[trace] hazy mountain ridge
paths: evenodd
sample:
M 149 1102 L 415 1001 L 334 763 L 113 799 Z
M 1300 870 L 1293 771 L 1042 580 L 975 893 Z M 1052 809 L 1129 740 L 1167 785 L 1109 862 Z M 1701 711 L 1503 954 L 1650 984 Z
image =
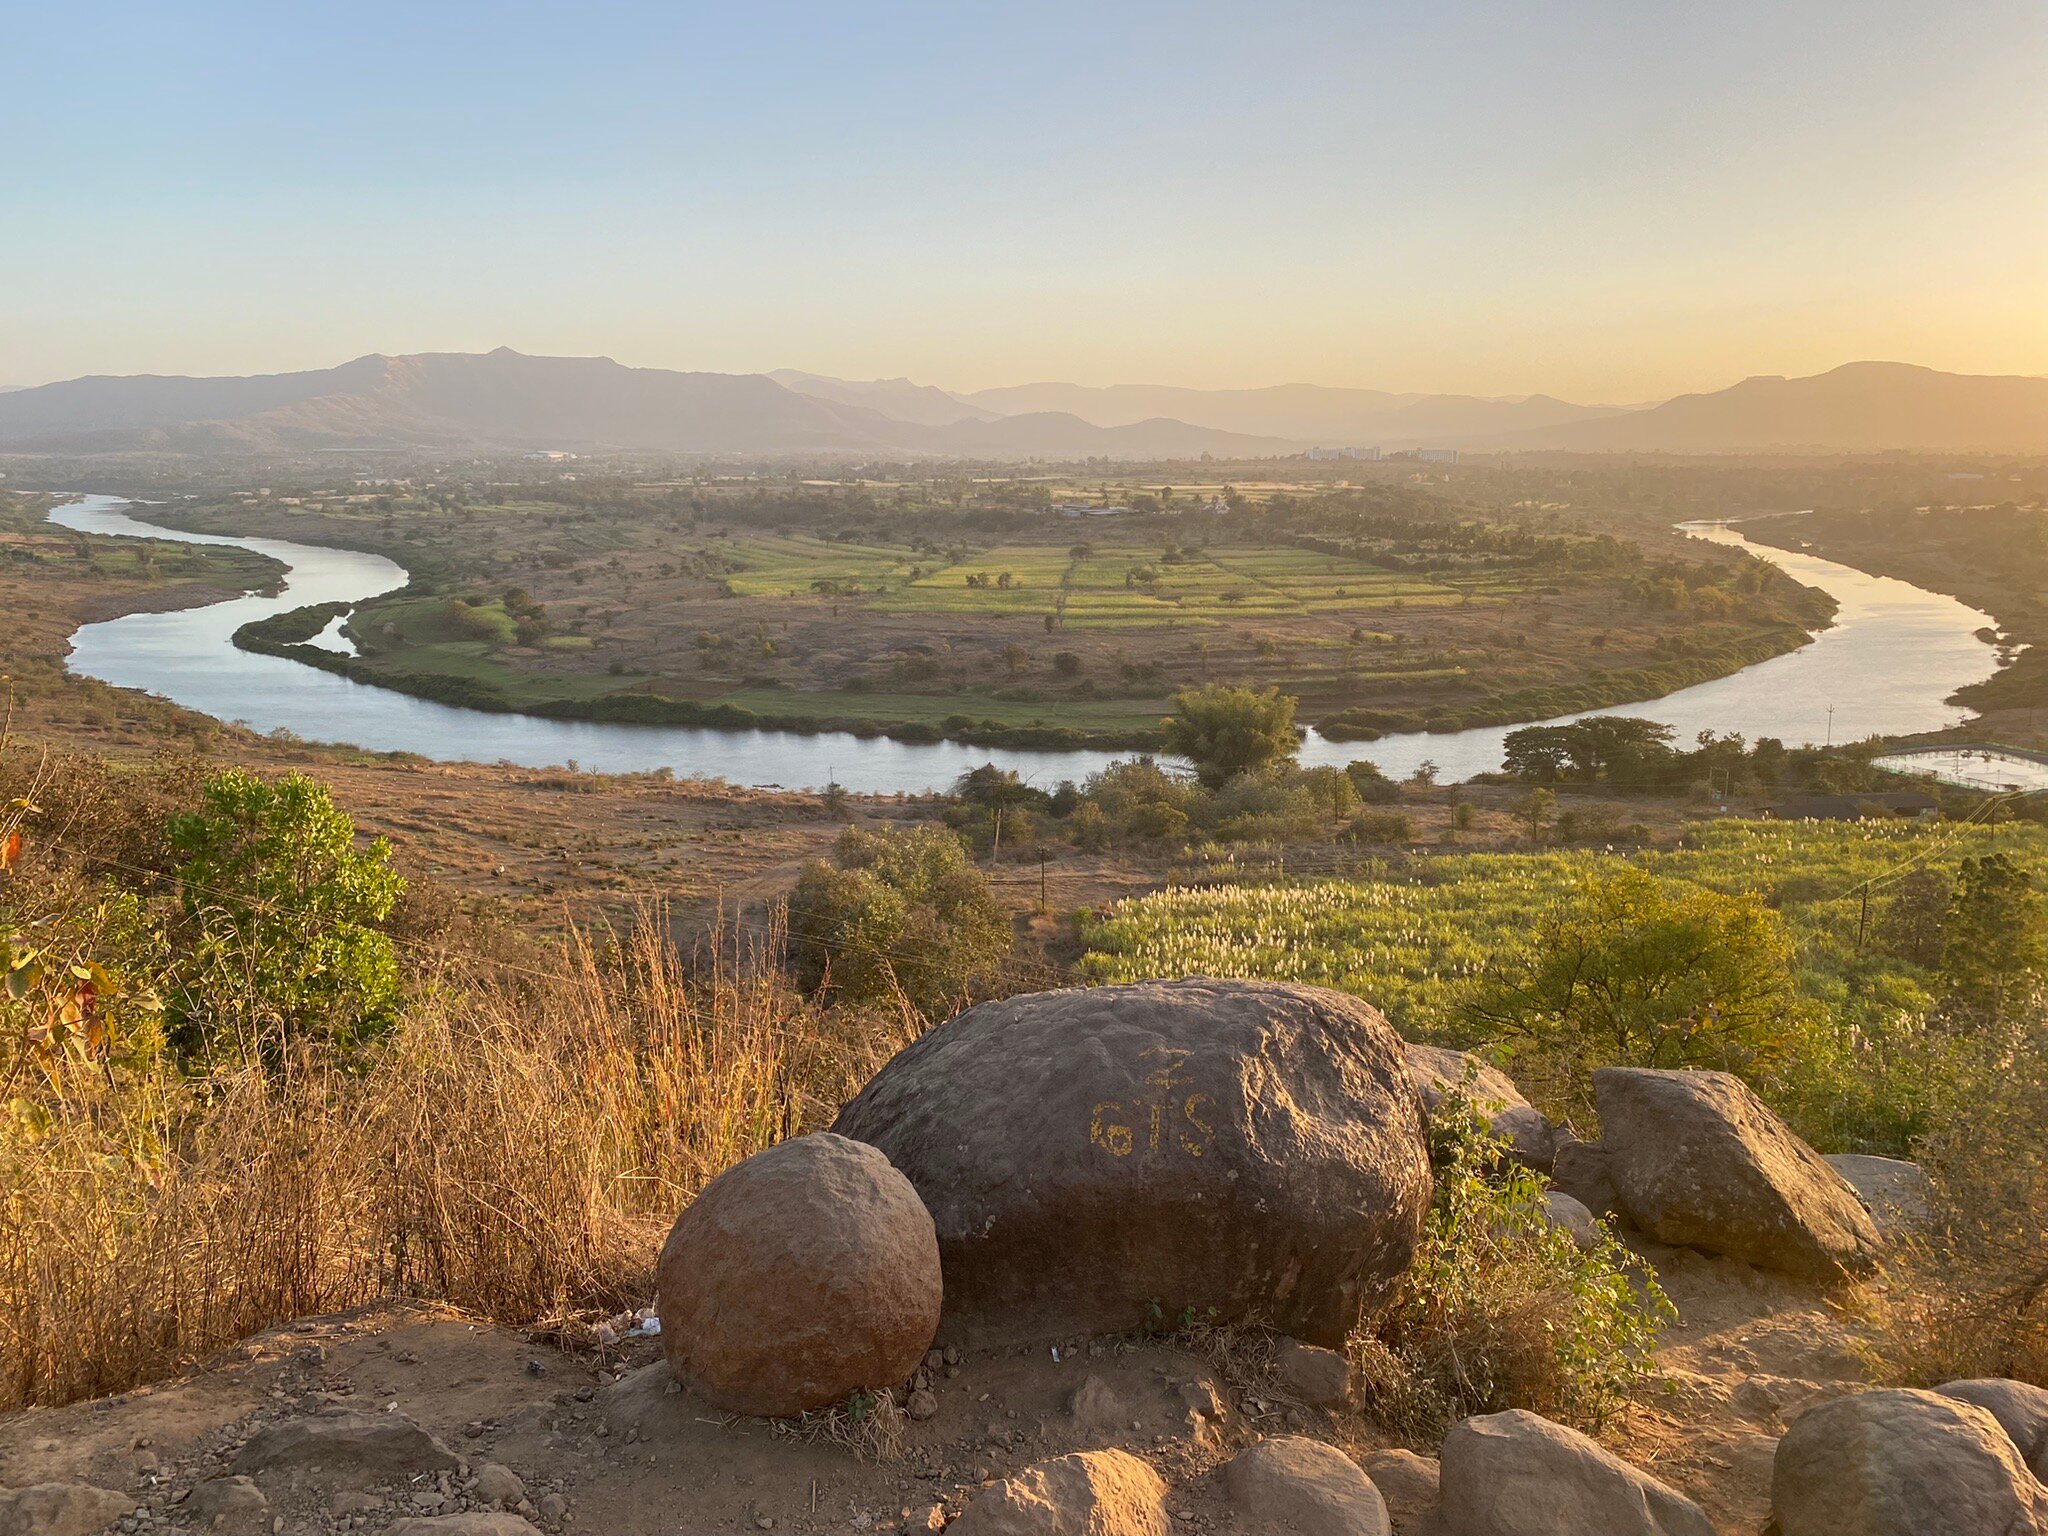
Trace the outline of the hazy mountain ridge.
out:
M 1314 445 L 1641 452 L 2048 452 L 2048 377 L 1958 375 L 1901 363 L 1853 363 L 1809 378 L 1760 377 L 1645 408 L 1586 407 L 1540 395 L 1508 400 L 1288 385 L 1249 390 L 1037 384 L 959 395 L 904 379 L 849 381 L 786 370 L 776 375 L 706 373 L 629 367 L 607 358 L 532 357 L 503 348 L 487 354 L 368 355 L 331 369 L 246 377 L 96 376 L 0 392 L 0 450 L 94 452 L 147 450 L 205 455 L 377 449 L 625 451 L 688 454 L 891 454 L 1021 459 L 1271 457 Z
M 1959 375 L 1901 362 L 1857 362 L 1809 377 L 1757 376 L 1720 391 L 1685 395 L 1629 415 L 1524 434 L 1500 446 L 1692 453 L 1777 452 L 2048 452 L 2048 377 Z
M 1145 385 L 1089 387 L 1054 382 L 988 389 L 963 396 L 967 401 L 1007 414 L 1026 410 L 1067 412 L 1099 426 L 1113 427 L 1153 418 L 1171 418 L 1202 427 L 1291 439 L 1313 445 L 1399 448 L 1448 445 L 1481 436 L 1539 428 L 1615 415 L 1619 408 L 1579 405 L 1540 395 L 1511 399 L 1385 391 L 1293 384 L 1232 391 Z

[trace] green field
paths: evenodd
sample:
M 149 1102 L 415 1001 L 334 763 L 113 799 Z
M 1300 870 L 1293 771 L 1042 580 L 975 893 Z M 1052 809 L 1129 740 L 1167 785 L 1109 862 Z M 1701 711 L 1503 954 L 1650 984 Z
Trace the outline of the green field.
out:
M 1952 873 L 1963 856 L 2003 848 L 2037 868 L 2048 866 L 2048 833 L 2028 825 L 1976 828 L 1896 822 L 1808 823 L 1729 821 L 1698 826 L 1680 850 L 1631 854 L 1573 851 L 1437 856 L 1404 875 L 1376 880 L 1169 890 L 1112 906 L 1089 930 L 1085 972 L 1101 982 L 1190 974 L 1284 979 L 1331 986 L 1371 1000 L 1404 1034 L 1465 1045 L 1478 1043 L 1459 1007 L 1489 962 L 1519 947 L 1540 914 L 1560 903 L 1588 875 L 1626 862 L 1670 881 L 1690 881 L 1717 891 L 1755 893 L 1782 913 L 1797 944 L 1804 988 L 1846 1021 L 1926 1007 L 1928 977 L 1911 966 L 1856 944 L 1864 916 L 1858 885 L 1907 864 Z
M 1232 618 L 1282 617 L 1395 605 L 1439 606 L 1464 602 L 1463 592 L 1365 562 L 1288 547 L 1226 547 L 1196 552 L 1169 564 L 1158 545 L 1091 545 L 1092 553 L 1076 560 L 1061 548 L 1035 545 L 1000 545 L 923 576 L 870 602 L 875 611 L 898 613 L 1037 615 L 1060 611 L 1067 628 L 1210 625 Z M 985 574 L 993 580 L 1008 573 L 1013 586 L 969 586 L 967 577 Z
M 858 544 L 794 535 L 753 535 L 742 538 L 717 540 L 704 547 L 725 566 L 724 581 L 731 591 L 740 596 L 812 596 L 815 582 L 857 583 L 867 591 L 885 582 L 892 586 L 907 583 L 912 568 L 930 565 L 942 557 L 922 556 L 908 547 Z

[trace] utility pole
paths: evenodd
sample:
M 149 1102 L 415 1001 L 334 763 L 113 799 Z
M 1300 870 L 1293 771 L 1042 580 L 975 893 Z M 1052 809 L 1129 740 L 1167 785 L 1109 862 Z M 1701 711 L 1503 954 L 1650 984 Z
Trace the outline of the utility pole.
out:
M 1827 707 L 1827 734 L 1826 745 L 1831 746 L 1832 742 L 1832 722 L 1836 706 L 1831 702 Z
M 1041 880 L 1039 911 L 1042 916 L 1049 911 L 1047 895 L 1047 856 L 1042 850 L 1039 857 Z

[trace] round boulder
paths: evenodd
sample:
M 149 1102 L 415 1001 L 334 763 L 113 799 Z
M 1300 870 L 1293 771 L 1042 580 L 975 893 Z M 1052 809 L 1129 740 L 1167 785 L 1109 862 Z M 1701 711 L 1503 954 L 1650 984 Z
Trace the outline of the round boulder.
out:
M 1822 1404 L 1799 1416 L 1779 1442 L 1773 1470 L 1773 1503 L 1781 1536 L 2027 1536 L 2048 1528 L 2048 1496 L 1993 1413 L 1973 1403 L 1927 1391 L 1888 1388 Z
M 1267 1439 L 1242 1451 L 1225 1466 L 1222 1477 L 1241 1530 L 1262 1536 L 1301 1532 L 1305 1536 L 1393 1536 L 1389 1513 L 1380 1492 L 1357 1464 L 1337 1448 L 1300 1435 Z
M 944 1264 L 947 1337 L 984 1344 L 1132 1329 L 1150 1318 L 1259 1322 L 1311 1343 L 1337 1348 L 1362 1315 L 1376 1310 L 1411 1263 L 1431 1192 L 1421 1102 L 1397 1037 L 1377 1011 L 1346 993 L 1287 984 L 1196 979 L 1039 994 L 982 1004 L 933 1029 L 890 1061 L 838 1117 L 833 1130 L 880 1147 L 932 1209 Z
M 664 1247 L 658 1268 L 656 1301 L 664 1351 L 678 1379 L 713 1405 L 737 1413 L 785 1417 L 840 1401 L 858 1389 L 896 1388 L 914 1373 L 936 1334 L 942 1298 L 939 1256 L 932 1220 L 912 1186 L 876 1148 L 828 1133 L 789 1140 L 746 1159 L 713 1180 L 681 1214 Z

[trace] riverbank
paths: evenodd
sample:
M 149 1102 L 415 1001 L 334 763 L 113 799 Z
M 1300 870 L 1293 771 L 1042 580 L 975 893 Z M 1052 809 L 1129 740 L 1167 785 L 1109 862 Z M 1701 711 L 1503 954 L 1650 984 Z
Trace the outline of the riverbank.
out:
M 942 722 L 931 732 L 847 729 L 845 722 L 630 694 L 555 709 L 512 713 L 497 699 L 459 692 L 462 680 L 435 683 L 433 695 L 402 693 L 355 658 L 308 643 L 336 609 L 406 586 L 406 571 L 381 557 L 278 540 L 194 534 L 195 541 L 242 546 L 283 559 L 293 568 L 283 594 L 217 605 L 171 622 L 136 617 L 83 627 L 75 637 L 74 670 L 147 690 L 254 728 L 433 758 L 557 765 L 572 761 L 611 772 L 666 768 L 756 785 L 838 785 L 857 792 L 932 791 L 989 760 L 1043 784 L 1086 777 L 1136 745 L 1086 745 L 1086 737 L 988 730 L 975 720 Z M 1800 743 L 1927 731 L 1953 722 L 1941 699 L 1990 670 L 1990 652 L 1976 634 L 1987 618 L 1952 601 L 1809 556 L 1777 556 L 1789 575 L 1839 603 L 1837 623 L 1809 644 L 1679 691 L 1630 703 L 1596 703 L 1565 715 L 1612 711 L 1658 719 L 1688 738 L 1704 730 Z M 1430 768 L 1447 781 L 1496 769 L 1509 723 L 1440 732 L 1398 730 L 1362 746 L 1311 732 L 1301 749 L 1304 763 L 1340 765 L 1363 755 L 1397 777 Z M 72 526 L 147 537 L 178 536 L 132 518 L 114 498 L 99 497 L 52 514 Z M 1747 548 L 1739 531 L 1702 525 L 1689 529 L 1702 538 Z M 261 651 L 238 645 L 235 636 L 253 623 Z M 1713 661 L 1672 657 L 1680 669 Z

